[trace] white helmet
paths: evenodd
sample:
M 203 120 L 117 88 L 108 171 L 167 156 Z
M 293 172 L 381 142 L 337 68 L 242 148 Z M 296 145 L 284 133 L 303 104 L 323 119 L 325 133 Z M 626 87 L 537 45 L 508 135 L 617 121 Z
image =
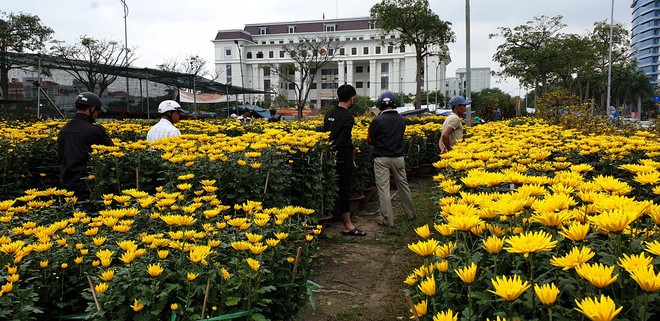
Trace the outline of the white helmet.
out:
M 158 112 L 159 114 L 163 114 L 169 111 L 173 111 L 177 110 L 178 111 L 182 111 L 181 107 L 176 101 L 172 100 L 164 100 L 159 104 L 158 108 Z

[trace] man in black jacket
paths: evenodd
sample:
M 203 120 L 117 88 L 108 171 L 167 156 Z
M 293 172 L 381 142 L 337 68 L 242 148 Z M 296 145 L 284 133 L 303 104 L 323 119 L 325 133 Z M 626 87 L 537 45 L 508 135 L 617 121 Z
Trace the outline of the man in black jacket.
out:
M 352 223 L 349 205 L 349 201 L 351 190 L 351 182 L 354 163 L 353 159 L 354 147 L 352 141 L 352 128 L 354 124 L 354 119 L 348 110 L 353 106 L 356 93 L 355 88 L 350 85 L 343 85 L 338 88 L 337 94 L 339 102 L 337 107 L 326 114 L 324 121 L 324 131 L 330 131 L 330 135 L 329 139 L 336 152 L 336 170 L 338 178 L 339 189 L 337 203 L 344 226 L 342 234 L 348 236 L 366 236 L 366 233 L 356 228 Z
M 91 191 L 84 179 L 88 174 L 88 164 L 92 150 L 92 144 L 110 146 L 114 145 L 103 127 L 94 123 L 100 112 L 105 112 L 100 99 L 96 94 L 89 92 L 83 92 L 78 95 L 75 101 L 76 113 L 74 117 L 62 127 L 58 135 L 58 154 L 60 169 L 59 185 L 60 187 L 74 192 L 78 199 L 83 201 L 88 199 Z
M 394 216 L 390 191 L 390 176 L 394 179 L 401 198 L 401 202 L 408 219 L 413 220 L 415 216 L 410 189 L 406 179 L 403 140 L 406 126 L 404 118 L 394 109 L 396 104 L 396 97 L 393 92 L 385 91 L 378 98 L 378 106 L 381 112 L 371 123 L 368 130 L 368 142 L 374 146 L 373 154 L 374 158 L 374 173 L 379 196 L 380 212 L 384 219 L 378 225 L 389 227 L 394 227 Z

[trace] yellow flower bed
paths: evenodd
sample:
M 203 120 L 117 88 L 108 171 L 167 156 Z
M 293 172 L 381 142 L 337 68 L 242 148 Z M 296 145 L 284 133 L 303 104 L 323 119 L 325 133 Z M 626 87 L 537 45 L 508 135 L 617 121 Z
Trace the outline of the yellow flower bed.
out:
M 424 240 L 408 245 L 411 251 L 423 257 L 423 263 L 408 276 L 405 282 L 415 303 L 416 313 L 420 320 L 446 320 L 448 309 L 461 312 L 459 317 L 480 320 L 505 318 L 509 320 L 524 319 L 579 320 L 583 315 L 592 320 L 612 320 L 616 317 L 644 320 L 657 318 L 657 292 L 660 288 L 660 271 L 654 258 L 659 255 L 660 207 L 656 202 L 660 193 L 660 140 L 653 134 L 641 131 L 632 136 L 588 135 L 535 122 L 515 126 L 505 122 L 490 123 L 467 129 L 470 136 L 433 165 L 440 171 L 434 178 L 438 183 L 439 213 L 435 222 L 416 231 Z

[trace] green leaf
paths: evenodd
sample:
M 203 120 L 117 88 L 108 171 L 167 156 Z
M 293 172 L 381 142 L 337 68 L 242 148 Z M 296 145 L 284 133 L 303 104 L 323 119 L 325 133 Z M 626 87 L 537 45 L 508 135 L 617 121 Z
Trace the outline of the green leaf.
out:
M 225 306 L 234 306 L 238 304 L 241 300 L 241 298 L 239 297 L 228 297 L 225 301 Z

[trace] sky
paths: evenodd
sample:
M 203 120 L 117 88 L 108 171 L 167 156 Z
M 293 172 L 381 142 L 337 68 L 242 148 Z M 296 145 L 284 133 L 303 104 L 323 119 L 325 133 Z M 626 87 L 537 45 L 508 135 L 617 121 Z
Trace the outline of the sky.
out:
M 4 0 L 0 10 L 15 13 L 21 12 L 39 16 L 43 24 L 54 29 L 53 39 L 74 44 L 84 35 L 99 39 L 114 40 L 120 43 L 128 42 L 128 47 L 137 49 L 134 66 L 154 68 L 164 62 L 197 55 L 207 60 L 211 70 L 214 59 L 214 48 L 212 42 L 218 30 L 243 29 L 246 24 L 299 21 L 338 18 L 364 17 L 369 16 L 369 10 L 379 0 L 244 0 L 240 1 L 224 0 L 124 0 L 128 7 L 126 38 L 124 24 L 124 7 L 121 0 L 30 0 L 10 1 Z M 631 25 L 631 1 L 613 0 L 557 0 L 551 1 L 529 0 L 471 0 L 470 5 L 471 67 L 489 67 L 493 70 L 500 70 L 499 64 L 491 60 L 503 38 L 489 39 L 488 34 L 497 33 L 499 27 L 515 27 L 542 15 L 551 17 L 561 15 L 567 27 L 562 32 L 584 34 L 591 30 L 595 21 L 609 21 L 613 2 L 614 22 L 622 23 L 629 29 Z M 450 22 L 457 42 L 449 44 L 451 60 L 447 67 L 447 77 L 453 77 L 457 68 L 466 68 L 466 1 L 452 0 L 429 0 L 431 8 L 442 20 Z M 516 80 L 492 77 L 490 87 L 497 87 L 512 95 L 524 94 L 525 89 L 519 87 Z

